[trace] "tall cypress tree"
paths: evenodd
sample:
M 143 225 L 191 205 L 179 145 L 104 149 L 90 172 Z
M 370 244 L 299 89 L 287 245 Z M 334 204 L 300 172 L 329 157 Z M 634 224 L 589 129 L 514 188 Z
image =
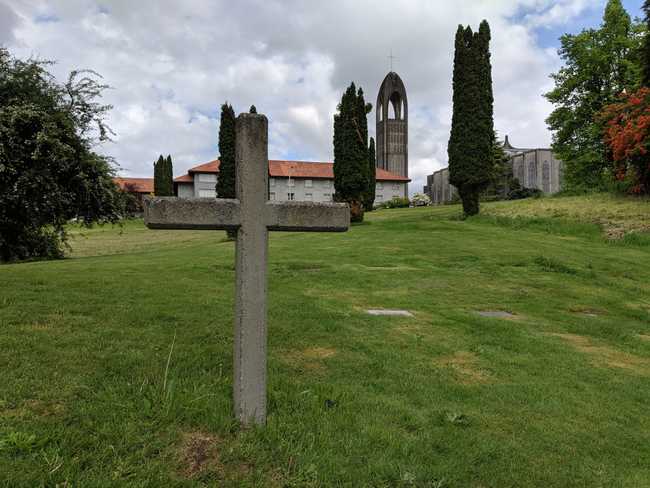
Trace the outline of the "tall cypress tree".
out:
M 235 198 L 235 118 L 235 114 L 231 105 L 224 103 L 221 108 L 221 114 L 219 134 L 219 161 L 220 159 L 219 173 L 216 186 L 217 198 Z
M 493 144 L 494 133 L 493 122 L 493 97 L 489 46 L 490 40 L 490 30 L 487 21 L 483 21 L 478 32 L 474 34 L 471 28 L 459 26 L 456 34 L 453 82 L 453 103 L 452 126 L 448 148 L 450 176 L 450 183 L 457 188 L 463 204 L 463 210 L 466 215 L 476 215 L 479 211 L 479 195 L 489 184 L 494 165 Z
M 226 102 L 221 106 L 221 114 L 219 134 L 219 156 L 220 164 L 216 187 L 217 198 L 229 198 L 231 199 L 236 197 L 236 169 L 235 152 L 236 148 L 235 115 L 234 111 L 231 105 Z M 235 239 L 238 231 L 228 230 L 227 234 L 230 239 Z
M 368 188 L 364 202 L 365 211 L 372 211 L 374 206 L 376 187 L 376 154 L 374 138 L 371 137 L 368 152 Z
M 355 222 L 363 221 L 363 199 L 368 187 L 368 162 L 366 105 L 363 99 L 363 90 L 357 92 L 355 84 L 351 83 L 344 93 L 338 108 L 338 112 L 334 117 L 334 172 L 335 200 L 349 203 L 351 211 L 351 220 Z
M 645 18 L 646 28 L 645 37 L 643 41 L 643 56 L 642 60 L 643 66 L 643 86 L 650 87 L 650 0 L 646 0 L 643 4 L 643 10 L 645 13 Z
M 171 155 L 168 155 L 165 161 L 165 168 L 164 166 L 165 173 L 164 177 L 165 183 L 165 191 L 167 196 L 174 196 L 173 179 L 173 164 L 172 160 Z
M 165 196 L 165 188 L 163 167 L 165 163 L 164 159 L 161 154 L 158 159 L 154 164 L 154 194 L 157 196 Z

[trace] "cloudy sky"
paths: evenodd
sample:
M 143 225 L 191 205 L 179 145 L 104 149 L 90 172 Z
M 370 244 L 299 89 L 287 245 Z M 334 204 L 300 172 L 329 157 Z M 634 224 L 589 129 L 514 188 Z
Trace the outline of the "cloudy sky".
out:
M 426 175 L 446 165 L 451 108 L 451 77 L 454 33 L 459 23 L 477 26 L 484 17 L 491 23 L 496 127 L 500 135 L 509 134 L 515 146 L 546 147 L 551 139 L 544 122 L 551 108 L 541 95 L 551 87 L 549 74 L 558 70 L 557 37 L 564 33 L 599 24 L 605 0 L 329 0 L 325 2 L 313 0 L 107 0 L 102 2 L 86 0 L 0 0 L 0 43 L 17 56 L 57 60 L 52 72 L 63 81 L 71 69 L 87 68 L 99 72 L 113 88 L 105 97 L 114 107 L 109 121 L 116 134 L 115 141 L 99 148 L 117 159 L 123 176 L 152 176 L 152 163 L 159 153 L 173 155 L 175 176 L 182 174 L 190 167 L 217 157 L 219 105 L 227 100 L 234 105 L 236 112 L 247 111 L 251 103 L 270 118 L 270 158 L 332 161 L 332 122 L 338 98 L 351 80 L 362 86 L 369 102 L 375 103 L 378 87 L 389 69 L 389 51 L 395 55 L 394 68 L 406 83 L 410 112 L 409 145 L 411 192 L 421 190 Z M 639 16 L 642 0 L 624 0 L 630 15 Z M 368 121 L 374 136 L 374 110 Z

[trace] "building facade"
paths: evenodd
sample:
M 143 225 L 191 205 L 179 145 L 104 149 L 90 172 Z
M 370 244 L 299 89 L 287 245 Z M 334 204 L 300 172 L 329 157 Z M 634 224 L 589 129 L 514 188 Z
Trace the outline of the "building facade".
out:
M 327 162 L 315 162 L 270 160 L 269 165 L 269 176 L 268 199 L 274 201 L 302 201 L 331 202 L 335 193 L 334 182 L 333 163 Z M 175 193 L 180 197 L 216 197 L 215 188 L 219 171 L 219 161 L 216 160 L 191 168 L 187 174 L 174 179 Z M 394 174 L 380 168 L 376 168 L 376 204 L 403 197 L 407 189 L 407 185 L 410 180 L 406 177 Z
M 513 175 L 522 187 L 541 190 L 545 194 L 553 194 L 558 192 L 562 189 L 563 181 L 563 164 L 553 153 L 550 148 L 542 148 L 530 149 L 513 147 L 510 143 L 508 135 L 502 144 L 504 150 L 509 157 L 509 163 L 512 167 Z M 457 194 L 456 188 L 449 184 L 449 168 L 444 168 L 427 177 L 427 184 L 424 188 L 424 192 L 430 197 L 433 204 L 450 203 Z
M 408 178 L 408 101 L 404 83 L 397 73 L 390 71 L 381 84 L 377 98 L 376 109 L 376 167 L 402 177 Z M 405 185 L 402 197 L 408 197 L 408 187 Z

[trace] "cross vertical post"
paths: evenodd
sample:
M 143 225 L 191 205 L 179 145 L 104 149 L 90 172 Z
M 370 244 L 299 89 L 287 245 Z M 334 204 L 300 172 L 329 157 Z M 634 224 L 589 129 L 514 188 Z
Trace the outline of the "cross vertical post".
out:
M 244 424 L 254 423 L 263 424 L 266 418 L 267 338 L 267 273 L 268 231 L 263 215 L 267 199 L 268 165 L 268 124 L 266 116 L 242 114 L 236 119 L 236 196 L 240 203 L 241 223 L 236 240 L 236 281 L 234 347 L 234 407 L 236 417 Z
M 150 229 L 176 229 L 237 230 L 233 386 L 234 414 L 244 427 L 251 424 L 263 425 L 266 421 L 267 371 L 267 263 L 269 231 L 346 232 L 350 223 L 350 208 L 344 203 L 286 202 L 268 202 L 268 120 L 261 114 L 241 114 L 236 121 L 236 199 L 154 197 L 144 199 L 145 223 Z

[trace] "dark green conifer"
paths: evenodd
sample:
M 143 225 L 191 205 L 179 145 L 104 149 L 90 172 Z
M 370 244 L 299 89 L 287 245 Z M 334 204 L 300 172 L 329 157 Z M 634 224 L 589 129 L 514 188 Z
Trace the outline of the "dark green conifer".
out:
M 357 222 L 363 221 L 363 200 L 368 188 L 368 159 L 366 106 L 361 88 L 357 93 L 355 84 L 351 83 L 343 95 L 338 108 L 338 112 L 334 117 L 334 170 L 335 200 L 349 203 L 351 210 L 351 220 Z
M 154 164 L 154 194 L 157 196 L 165 196 L 164 188 L 165 188 L 163 167 L 165 163 L 164 159 L 161 154 Z
M 453 81 L 453 103 L 452 126 L 448 148 L 450 176 L 450 183 L 457 188 L 463 204 L 463 210 L 466 215 L 476 215 L 479 211 L 479 195 L 489 184 L 493 170 L 494 160 L 493 147 L 494 139 L 493 116 L 493 99 L 489 45 L 490 41 L 490 30 L 487 22 L 483 21 L 478 32 L 474 34 L 471 27 L 464 28 L 460 25 L 456 33 Z
M 376 187 L 376 154 L 374 138 L 371 137 L 370 140 L 368 152 L 368 188 L 364 202 L 365 211 L 372 211 L 374 206 Z
M 643 10 L 645 13 L 645 20 L 646 28 L 645 37 L 643 41 L 643 57 L 641 62 L 644 64 L 642 65 L 643 71 L 643 86 L 650 87 L 650 0 L 646 0 L 643 4 Z
M 219 173 L 216 186 L 217 198 L 236 198 L 235 189 L 235 114 L 231 105 L 224 103 L 221 108 L 221 114 L 219 134 Z
M 219 158 L 220 162 L 216 188 L 217 198 L 236 198 L 236 173 L 235 160 L 236 140 L 235 123 L 236 119 L 234 111 L 231 105 L 224 103 L 221 108 L 221 114 L 219 134 Z M 237 236 L 237 231 L 227 231 L 228 237 L 233 239 Z

